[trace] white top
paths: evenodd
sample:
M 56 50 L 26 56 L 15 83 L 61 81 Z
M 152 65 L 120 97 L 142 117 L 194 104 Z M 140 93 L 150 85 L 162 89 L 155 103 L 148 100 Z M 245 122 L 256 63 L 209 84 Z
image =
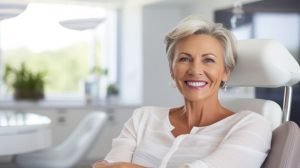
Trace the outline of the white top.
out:
M 171 132 L 174 127 L 171 124 L 169 118 L 169 109 L 154 107 L 144 107 L 136 110 L 131 118 L 127 122 L 124 127 L 119 136 L 113 140 L 112 149 L 105 159 L 109 162 L 117 162 L 122 161 L 135 163 L 146 167 L 163 168 L 187 168 L 185 167 L 195 168 L 259 168 L 265 159 L 270 148 L 272 132 L 271 125 L 264 117 L 256 113 L 248 111 L 242 111 L 221 120 L 209 126 L 203 127 L 194 127 L 189 134 L 180 135 L 175 138 Z

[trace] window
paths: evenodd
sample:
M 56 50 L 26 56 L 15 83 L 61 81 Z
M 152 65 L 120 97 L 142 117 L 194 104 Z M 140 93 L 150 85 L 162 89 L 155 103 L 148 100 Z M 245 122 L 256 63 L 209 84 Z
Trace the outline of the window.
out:
M 72 98 L 79 99 L 84 99 L 84 92 L 83 85 L 90 75 L 92 67 L 100 67 L 108 70 L 108 76 L 101 77 L 100 93 L 100 97 L 104 98 L 107 84 L 116 82 L 116 66 L 110 66 L 116 64 L 116 54 L 112 51 L 116 50 L 115 34 L 116 32 L 116 16 L 115 11 L 105 9 L 100 7 L 77 5 L 51 4 L 38 3 L 31 3 L 23 13 L 16 17 L 2 21 L 1 24 L 0 40 L 1 44 L 1 63 L 2 72 L 5 64 L 18 68 L 23 62 L 32 71 L 46 71 L 46 83 L 45 87 L 46 99 L 68 99 Z M 95 28 L 81 31 L 69 29 L 60 24 L 63 20 L 78 19 L 82 18 L 105 18 L 104 22 L 99 24 Z M 12 91 L 7 89 L 3 82 L 0 91 L 1 98 L 6 98 L 12 96 Z

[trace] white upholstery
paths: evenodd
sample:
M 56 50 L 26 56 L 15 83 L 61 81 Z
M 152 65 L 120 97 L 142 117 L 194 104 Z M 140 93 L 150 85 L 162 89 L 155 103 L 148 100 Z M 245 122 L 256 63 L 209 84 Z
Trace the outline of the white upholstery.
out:
M 242 40 L 237 43 L 238 62 L 236 67 L 233 71 L 231 75 L 230 79 L 227 84 L 230 86 L 245 86 L 266 87 L 270 88 L 271 87 L 291 86 L 299 82 L 300 78 L 300 68 L 298 63 L 285 47 L 280 43 L 274 40 L 252 39 L 248 40 Z
M 236 67 L 232 72 L 227 86 L 238 86 L 263 87 L 272 88 L 286 86 L 291 86 L 299 82 L 300 78 L 300 67 L 298 63 L 295 59 L 282 44 L 274 40 L 258 39 L 251 39 L 245 40 L 238 41 L 237 46 L 238 61 Z M 222 104 L 233 111 L 250 110 L 261 114 L 271 121 L 274 129 L 281 124 L 283 115 L 282 108 L 276 103 L 270 100 L 233 98 L 234 99 L 229 99 L 221 100 Z
M 259 113 L 260 114 L 267 118 L 272 124 L 272 126 L 273 130 L 279 126 L 281 124 L 282 120 L 282 110 L 280 106 L 276 103 L 274 101 L 258 99 L 244 98 L 228 98 L 224 99 L 221 99 L 221 104 L 225 107 L 233 111 L 233 112 L 237 112 L 243 110 L 248 110 Z
M 70 168 L 77 164 L 87 153 L 97 138 L 103 126 L 107 119 L 107 114 L 104 112 L 93 112 L 86 115 L 77 127 L 67 139 L 61 144 L 53 148 L 36 152 L 25 154 L 17 155 L 16 160 L 17 164 L 22 168 Z
M 300 68 L 298 63 L 282 44 L 273 40 L 263 40 L 254 39 L 250 40 L 238 41 L 238 62 L 235 70 L 231 73 L 231 78 L 228 82 L 229 86 L 241 86 L 264 87 L 272 87 L 270 88 L 280 87 L 291 88 L 291 86 L 299 82 L 300 78 Z M 272 122 L 273 128 L 277 128 L 273 132 L 271 147 L 270 152 L 262 167 L 265 168 L 293 168 L 300 167 L 299 159 L 298 158 L 300 151 L 299 141 L 300 137 L 299 127 L 294 122 L 286 122 L 281 125 L 282 114 L 279 105 L 272 101 L 256 99 L 244 99 L 237 98 L 233 99 L 226 99 L 221 101 L 223 105 L 233 111 L 248 110 L 254 111 L 260 113 Z M 292 95 L 287 93 L 285 98 L 291 99 Z

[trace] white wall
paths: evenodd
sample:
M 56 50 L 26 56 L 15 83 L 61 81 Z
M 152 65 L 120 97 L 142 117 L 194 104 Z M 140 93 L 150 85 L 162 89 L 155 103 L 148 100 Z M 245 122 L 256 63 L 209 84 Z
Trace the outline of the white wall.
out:
M 181 98 L 176 88 L 172 88 L 170 85 L 171 79 L 168 66 L 168 63 L 165 51 L 164 37 L 181 18 L 181 12 L 180 7 L 176 6 L 156 5 L 152 5 L 143 8 L 143 74 L 143 100 L 144 104 L 149 105 L 169 106 L 173 106 L 181 103 Z
M 283 13 L 278 14 L 272 13 L 273 14 L 267 13 L 256 13 L 253 18 L 254 22 L 254 34 L 255 38 L 261 38 L 274 39 L 279 41 L 283 43 L 291 53 L 294 57 L 299 55 L 299 49 L 298 45 L 300 44 L 299 38 L 296 37 L 300 37 L 300 17 L 298 13 L 287 13 L 283 14 Z M 290 38 L 292 37 L 287 35 L 289 34 L 296 38 Z
M 122 9 L 122 13 L 121 24 L 122 28 L 121 33 L 122 34 L 121 41 L 121 71 L 120 69 L 121 75 L 121 99 L 123 103 L 128 104 L 138 104 L 142 103 L 142 9 L 140 5 L 132 4 L 134 3 L 130 3 L 125 5 Z

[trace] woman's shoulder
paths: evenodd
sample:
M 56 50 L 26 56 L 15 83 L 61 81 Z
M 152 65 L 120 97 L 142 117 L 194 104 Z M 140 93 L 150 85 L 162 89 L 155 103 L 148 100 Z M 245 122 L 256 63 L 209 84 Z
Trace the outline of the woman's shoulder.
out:
M 249 147 L 259 149 L 263 149 L 263 151 L 267 151 L 269 149 L 272 135 L 272 131 L 271 122 L 262 115 L 256 112 L 250 111 L 240 111 L 237 115 L 237 121 L 229 131 L 231 136 L 228 137 L 234 137 L 240 140 L 235 142 L 237 144 L 243 144 L 248 146 Z
M 248 111 L 241 111 L 236 115 L 240 116 L 238 118 L 239 122 L 238 127 L 242 128 L 244 130 L 259 132 L 263 133 L 267 133 L 272 131 L 272 123 L 267 118 L 260 114 L 259 113 L 247 110 Z
M 237 112 L 241 119 L 242 118 L 243 118 L 248 121 L 257 121 L 265 123 L 269 123 L 270 125 L 270 121 L 265 117 L 257 112 L 252 111 L 248 110 L 245 110 Z
M 140 117 L 138 118 L 144 117 L 148 117 L 153 116 L 160 117 L 164 116 L 169 113 L 169 108 L 164 107 L 150 106 L 143 106 L 141 107 L 140 107 L 136 109 L 135 110 L 133 114 L 134 117 Z
M 155 111 L 165 111 L 170 109 L 165 107 L 151 106 L 143 106 L 138 108 L 137 107 L 136 111 L 142 111 L 146 112 L 149 111 L 147 112 L 152 111 L 150 112 Z
M 144 107 L 137 108 L 133 113 L 130 120 L 132 121 L 135 128 L 139 128 L 139 130 L 145 130 L 145 127 L 150 124 L 152 125 L 155 124 L 160 123 L 164 123 L 161 121 L 164 121 L 168 115 L 169 108 L 150 106 L 142 106 Z

